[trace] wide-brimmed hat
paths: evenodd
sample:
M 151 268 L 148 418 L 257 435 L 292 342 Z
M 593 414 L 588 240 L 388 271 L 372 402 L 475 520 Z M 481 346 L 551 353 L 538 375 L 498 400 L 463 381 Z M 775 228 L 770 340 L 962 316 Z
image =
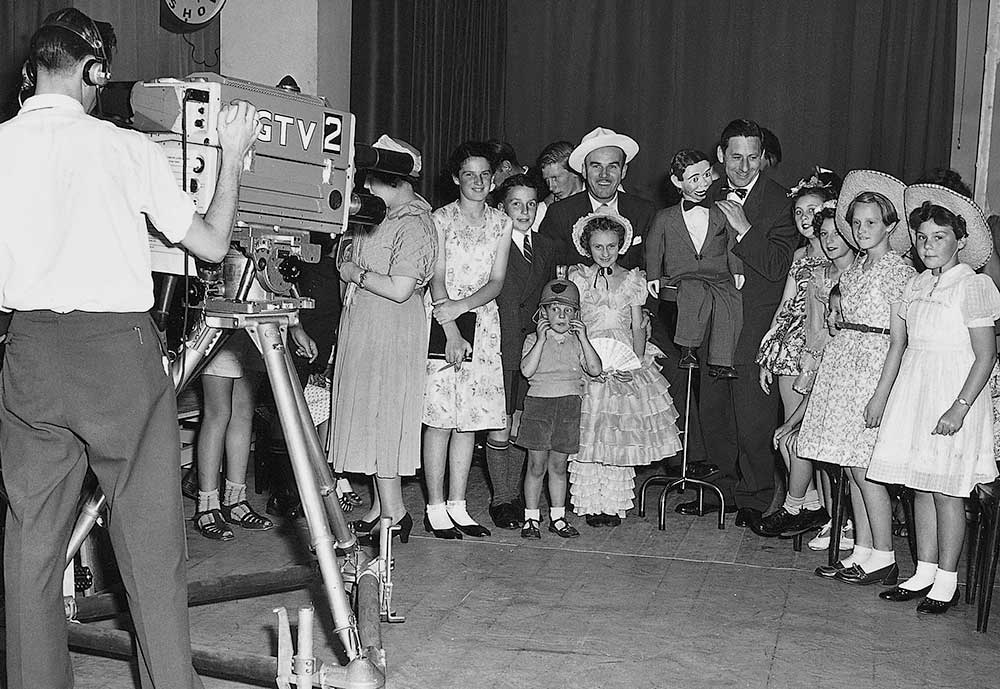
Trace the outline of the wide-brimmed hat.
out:
M 539 304 L 541 306 L 556 303 L 567 305 L 576 308 L 580 308 L 580 294 L 579 289 L 576 284 L 571 281 L 564 279 L 556 279 L 549 282 L 543 287 Z
M 904 210 L 904 192 L 906 185 L 901 181 L 883 172 L 871 170 L 851 170 L 844 178 L 837 204 L 836 218 L 837 228 L 852 247 L 857 249 L 858 245 L 851 226 L 846 217 L 849 208 L 857 196 L 866 192 L 874 192 L 882 195 L 891 202 L 900 220 L 890 233 L 889 241 L 891 249 L 899 253 L 906 253 L 912 246 L 910 234 L 906 229 L 906 222 Z
M 575 247 L 582 256 L 590 258 L 590 254 L 587 247 L 583 246 L 581 241 L 584 228 L 591 220 L 601 217 L 607 217 L 623 226 L 625 230 L 625 234 L 619 250 L 619 255 L 624 255 L 631 246 L 634 233 L 633 227 L 630 221 L 607 206 L 601 206 L 596 210 L 578 219 L 572 229 L 572 240 Z
M 948 188 L 934 184 L 916 184 L 905 188 L 904 198 L 905 216 L 903 220 L 909 225 L 908 220 L 910 213 L 919 208 L 926 202 L 942 207 L 963 218 L 966 224 L 968 235 L 965 247 L 958 252 L 958 260 L 975 269 L 982 267 L 990 257 L 994 247 L 992 237 L 983 211 L 970 199 Z M 915 239 L 915 228 L 910 228 L 911 238 Z
M 582 173 L 585 159 L 588 154 L 596 149 L 611 146 L 617 147 L 623 150 L 626 164 L 632 160 L 639 151 L 639 147 L 636 141 L 630 137 L 616 132 L 610 129 L 602 127 L 597 127 L 583 137 L 580 143 L 571 153 L 568 160 L 569 166 L 577 172 Z
M 421 171 L 422 167 L 422 157 L 420 151 L 410 144 L 400 139 L 391 137 L 386 134 L 382 134 L 372 145 L 373 147 L 405 154 L 409 156 L 413 159 L 413 167 L 409 176 L 417 177 Z

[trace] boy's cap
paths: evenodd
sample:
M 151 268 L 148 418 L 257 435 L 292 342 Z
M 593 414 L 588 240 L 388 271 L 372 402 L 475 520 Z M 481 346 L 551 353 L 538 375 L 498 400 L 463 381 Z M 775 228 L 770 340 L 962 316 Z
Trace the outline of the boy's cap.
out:
M 559 303 L 578 308 L 580 307 L 580 293 L 578 288 L 573 282 L 563 279 L 556 279 L 547 283 L 542 290 L 540 301 L 541 306 L 555 303 Z

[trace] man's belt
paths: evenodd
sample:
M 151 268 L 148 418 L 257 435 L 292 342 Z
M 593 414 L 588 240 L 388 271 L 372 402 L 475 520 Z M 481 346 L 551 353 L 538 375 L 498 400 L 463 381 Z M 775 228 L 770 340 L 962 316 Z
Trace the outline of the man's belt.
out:
M 884 335 L 890 335 L 890 329 L 871 326 L 867 325 L 841 321 L 836 324 L 836 328 L 844 330 L 852 330 L 865 333 Z

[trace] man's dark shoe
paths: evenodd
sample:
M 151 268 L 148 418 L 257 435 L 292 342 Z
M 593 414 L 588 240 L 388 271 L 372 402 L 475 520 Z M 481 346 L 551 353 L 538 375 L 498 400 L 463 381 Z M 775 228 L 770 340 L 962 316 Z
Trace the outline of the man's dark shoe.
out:
M 735 368 L 730 366 L 709 365 L 707 372 L 710 377 L 722 379 L 736 379 L 739 377 Z
M 719 512 L 719 503 L 704 502 L 704 511 L 699 512 L 697 500 L 680 503 L 674 508 L 676 513 L 688 516 L 702 516 L 713 513 Z M 737 507 L 733 504 L 727 502 L 725 508 L 725 513 L 729 514 L 737 511 Z
M 495 525 L 499 528 L 512 530 L 521 528 L 522 522 L 518 509 L 511 503 L 502 503 L 489 506 L 489 513 L 491 518 Z
M 803 533 L 816 529 L 821 529 L 826 523 L 830 521 L 830 516 L 825 508 L 821 507 L 816 510 L 808 510 L 802 509 L 786 526 L 780 535 L 785 538 L 790 538 Z
M 719 472 L 719 469 L 717 465 L 706 462 L 698 462 L 687 465 L 687 477 L 700 480 L 705 480 Z
M 764 537 L 776 537 L 782 534 L 791 526 L 798 515 L 791 514 L 782 507 L 756 522 L 751 522 L 748 526 L 757 534 Z
M 595 528 L 605 526 L 604 515 L 592 514 L 585 515 L 585 520 L 588 525 Z
M 695 369 L 699 368 L 699 364 L 695 348 L 682 346 L 680 349 L 680 358 L 678 362 L 678 368 L 683 369 Z
M 740 527 L 749 527 L 753 524 L 759 524 L 763 516 L 760 510 L 752 508 L 741 508 L 736 512 L 735 526 Z
M 616 527 L 620 525 L 622 520 L 617 514 L 612 515 L 604 514 L 602 515 L 605 526 Z

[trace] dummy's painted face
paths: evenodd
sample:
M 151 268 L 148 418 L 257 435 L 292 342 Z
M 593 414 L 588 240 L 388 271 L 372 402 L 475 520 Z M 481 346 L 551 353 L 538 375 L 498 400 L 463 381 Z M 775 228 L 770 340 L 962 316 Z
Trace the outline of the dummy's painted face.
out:
M 508 191 L 502 203 L 503 210 L 511 219 L 516 230 L 522 233 L 527 233 L 534 223 L 537 211 L 537 192 L 533 187 L 515 186 Z
M 595 149 L 586 156 L 584 163 L 584 170 L 587 188 L 591 195 L 601 201 L 610 201 L 615 197 L 621 182 L 625 177 L 627 170 L 624 150 L 615 146 L 609 146 Z
M 915 244 L 917 253 L 924 265 L 935 273 L 939 273 L 955 266 L 958 262 L 957 254 L 968 243 L 966 238 L 957 239 L 952 227 L 939 225 L 932 220 L 928 220 L 920 224 L 915 233 Z
M 828 329 L 832 335 L 836 335 L 837 330 L 837 323 L 843 321 L 842 302 L 842 298 L 840 294 L 831 294 L 829 300 L 826 315 L 826 324 Z
M 546 317 L 553 331 L 560 334 L 568 331 L 570 326 L 570 322 L 577 317 L 577 308 L 568 305 L 559 303 L 550 303 L 543 307 Z
M 793 217 L 796 227 L 802 236 L 810 239 L 814 236 L 813 219 L 816 208 L 823 204 L 823 199 L 818 195 L 808 194 L 797 199 L 793 208 Z
M 596 264 L 603 268 L 609 267 L 615 264 L 618 258 L 620 246 L 620 238 L 618 233 L 610 230 L 601 230 L 592 233 L 590 236 L 589 248 L 591 256 Z
M 580 177 L 574 172 L 570 170 L 562 163 L 550 163 L 541 168 L 542 177 L 549 190 L 558 201 L 575 194 L 582 189 L 582 183 Z
M 725 151 L 720 147 L 716 148 L 719 161 L 725 166 L 726 174 L 731 185 L 738 187 L 745 187 L 749 185 L 760 171 L 762 163 L 762 147 L 760 139 L 756 137 L 749 137 L 738 136 L 729 138 Z
M 887 240 L 888 235 L 895 225 L 889 226 L 884 222 L 881 207 L 875 203 L 854 203 L 851 226 L 856 244 L 861 251 L 866 251 L 878 246 Z
M 836 228 L 836 223 L 834 218 L 827 218 L 823 222 L 819 231 L 819 238 L 823 252 L 829 260 L 833 261 L 842 257 L 853 251 L 844 238 Z
M 458 186 L 461 197 L 467 200 L 479 202 L 484 201 L 491 190 L 493 179 L 493 173 L 489 161 L 483 157 L 471 157 L 463 161 L 457 176 L 453 176 L 453 181 Z
M 683 179 L 679 181 L 674 175 L 670 174 L 670 180 L 685 199 L 692 201 L 699 202 L 703 200 L 713 180 L 712 170 L 710 162 L 706 160 L 687 166 L 683 173 Z

